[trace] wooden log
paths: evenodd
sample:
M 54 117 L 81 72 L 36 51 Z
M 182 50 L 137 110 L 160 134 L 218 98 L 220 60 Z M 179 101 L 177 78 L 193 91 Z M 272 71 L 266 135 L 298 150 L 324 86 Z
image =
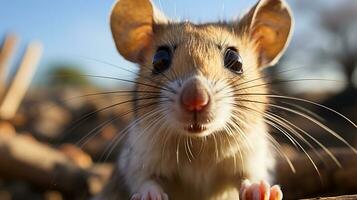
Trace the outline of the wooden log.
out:
M 14 34 L 10 34 L 5 37 L 5 38 L 1 48 L 0 49 L 0 103 L 2 98 L 1 98 L 6 87 L 6 81 L 10 66 L 11 63 L 10 63 L 13 57 L 14 53 L 15 52 L 18 40 L 17 36 Z
M 25 53 L 22 61 L 15 76 L 12 80 L 9 86 L 6 91 L 2 101 L 0 105 L 0 118 L 7 120 L 12 118 L 15 114 L 28 88 L 30 84 L 35 71 L 37 65 L 40 59 L 42 52 L 42 47 L 41 43 L 37 42 L 33 42 L 29 44 L 29 45 Z
M 24 180 L 43 189 L 47 189 L 51 188 L 62 192 L 65 194 L 73 197 L 77 195 L 84 196 L 88 194 L 88 188 L 87 178 L 88 174 L 75 165 L 74 165 L 72 161 L 61 152 L 37 141 L 31 135 L 17 135 L 13 136 L 4 134 L 0 138 L 0 177 L 4 179 L 17 179 Z
M 74 163 L 79 167 L 83 169 L 87 169 L 93 165 L 93 162 L 90 156 L 83 151 L 83 150 L 72 144 L 64 144 L 59 147 L 59 150 L 63 153 Z
M 3 121 L 0 120 L 0 137 L 10 137 L 16 135 L 16 132 L 14 127 L 10 123 Z
M 327 153 L 320 151 L 321 159 L 316 154 L 309 152 L 310 155 L 316 166 L 316 169 L 311 162 L 304 154 L 299 154 L 291 159 L 296 169 L 296 173 L 292 173 L 288 164 L 283 160 L 279 161 L 277 172 L 277 178 L 276 182 L 280 184 L 283 190 L 286 199 L 292 199 L 309 198 L 319 196 L 334 196 L 350 194 L 357 194 L 357 155 L 351 150 L 347 148 L 341 148 L 337 149 L 332 149 L 331 151 L 340 163 L 341 167 L 338 166 L 330 157 Z
M 357 195 L 344 195 L 344 196 L 328 197 L 319 197 L 307 199 L 303 199 L 306 200 L 355 200 L 357 199 Z

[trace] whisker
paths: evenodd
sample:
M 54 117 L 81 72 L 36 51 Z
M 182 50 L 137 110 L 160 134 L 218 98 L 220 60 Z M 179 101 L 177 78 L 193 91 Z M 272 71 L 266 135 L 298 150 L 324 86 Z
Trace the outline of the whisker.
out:
M 304 69 L 304 67 L 297 67 L 295 68 L 288 69 L 284 70 L 281 70 L 273 74 L 270 74 L 258 77 L 258 78 L 251 79 L 237 85 L 237 86 L 241 86 L 245 84 L 260 80 L 281 74 L 290 72 L 298 70 Z M 231 83 L 233 83 L 239 79 L 241 77 L 237 77 L 233 79 Z M 252 72 L 254 72 L 253 69 Z M 261 71 L 263 71 L 262 69 Z
M 87 74 L 85 75 L 79 75 L 79 76 L 95 78 L 99 78 L 113 80 L 125 82 L 136 84 L 158 89 L 160 90 L 164 90 L 170 92 L 174 94 L 176 94 L 176 91 L 171 88 L 169 88 L 166 86 L 153 85 L 148 83 L 139 82 L 134 80 L 130 80 L 121 78 L 118 78 L 109 76 L 91 75 Z
M 264 117 L 268 118 L 273 121 L 274 121 L 285 129 L 302 141 L 311 148 L 320 159 L 323 160 L 321 155 L 312 144 L 303 137 L 295 128 L 291 126 L 292 123 L 285 119 L 268 111 L 267 111 L 263 113 L 262 113 Z
M 176 140 L 176 163 L 178 168 L 180 168 L 180 163 L 179 165 L 180 161 L 180 156 L 179 158 L 180 154 L 179 156 L 180 148 L 180 143 L 182 135 L 180 134 L 176 137 L 178 137 L 178 140 Z
M 77 142 L 76 141 L 76 145 L 81 147 L 81 148 L 92 138 L 98 134 L 99 134 L 102 129 L 106 126 L 119 118 L 129 114 L 137 111 L 143 108 L 149 107 L 154 105 L 159 104 L 156 102 L 154 103 L 146 104 L 121 114 L 116 116 L 109 120 L 107 120 L 103 122 L 96 127 L 91 131 L 88 133 Z
M 109 109 L 114 107 L 128 103 L 132 103 L 133 102 L 145 100 L 155 99 L 164 98 L 160 96 L 150 96 L 152 97 L 140 98 L 128 100 L 113 104 L 109 106 L 104 107 L 90 113 L 86 114 L 74 122 L 73 121 L 74 126 L 73 126 L 67 131 L 71 132 L 81 124 L 87 119 L 94 115 L 95 114 Z M 164 97 L 167 101 L 169 101 L 168 98 Z
M 269 114 L 269 112 L 268 112 L 263 115 L 268 118 L 269 118 L 277 123 L 285 129 L 289 131 L 294 135 L 297 137 L 307 145 L 308 147 L 312 149 L 314 153 L 318 156 L 320 160 L 324 161 L 322 156 L 321 155 L 311 143 L 307 140 L 298 132 L 288 123 L 286 121 L 288 120 L 280 120 L 284 118 L 279 117 L 275 117 L 274 115 Z M 339 162 L 336 164 L 340 165 Z M 321 144 L 320 142 L 319 144 Z
M 205 139 L 201 139 L 200 142 L 200 148 L 198 154 L 197 152 L 197 156 L 198 158 L 201 154 L 203 150 L 205 142 Z
M 285 136 L 289 139 L 289 141 L 293 144 L 296 149 L 299 149 L 298 144 L 297 146 L 298 143 L 295 138 L 294 138 L 284 130 L 281 128 L 279 127 L 281 126 L 274 124 L 276 123 L 271 121 L 265 120 L 266 123 L 270 125 L 274 128 L 281 132 Z M 246 109 L 253 110 L 248 107 L 240 105 L 235 105 L 235 106 Z M 232 112 L 235 113 L 235 111 Z M 255 109 L 254 110 L 255 112 Z
M 215 134 L 213 132 L 212 136 L 214 141 L 215 148 L 214 149 L 215 155 L 215 159 L 217 163 L 219 157 L 218 146 Z
M 192 138 L 188 138 L 189 141 L 188 146 L 188 151 L 192 159 L 195 160 L 196 159 L 191 149 L 192 143 Z
M 186 156 L 189 162 L 191 163 L 192 161 L 189 155 L 187 148 L 188 143 L 187 142 L 187 138 L 188 137 L 184 136 L 184 148 Z
M 168 130 L 165 131 L 169 134 L 164 134 L 163 142 L 163 146 L 161 152 L 161 158 L 165 158 L 166 157 L 165 154 L 166 146 L 170 138 L 172 137 Z
M 76 76 L 82 77 L 97 78 L 113 80 L 118 81 L 124 82 L 131 83 L 138 85 L 141 85 L 149 87 L 154 88 L 161 90 L 164 90 L 170 92 L 174 94 L 176 94 L 176 91 L 172 88 L 167 87 L 169 86 L 161 86 L 160 87 L 161 83 L 159 83 L 156 85 L 151 84 L 137 81 L 135 80 L 127 79 L 116 77 L 107 76 L 95 75 L 86 74 L 83 74 L 79 75 L 62 75 L 60 76 L 69 77 L 78 77 Z M 151 79 L 150 82 L 153 82 Z
M 320 127 L 332 135 L 347 146 L 348 147 L 355 153 L 357 154 L 357 150 L 343 138 L 338 134 L 327 126 L 318 121 L 310 116 L 295 110 L 281 106 L 275 104 L 257 101 L 244 99 L 238 99 L 239 101 L 243 101 L 253 103 L 263 104 L 269 106 L 290 112 L 302 117 L 312 122 Z
M 293 139 L 306 156 L 310 161 L 314 168 L 321 180 L 321 174 L 315 162 L 309 154 L 301 144 L 294 139 Z M 268 120 L 263 120 L 265 121 L 272 126 L 281 132 L 285 134 L 283 135 L 291 135 L 287 133 L 287 132 L 280 128 L 277 128 L 280 126 L 274 126 L 275 123 L 272 120 L 271 122 L 273 123 L 268 123 L 270 121 Z M 292 137 L 290 136 L 290 138 L 294 138 Z
M 85 59 L 99 63 L 107 65 L 113 67 L 117 68 L 130 73 L 136 75 L 136 76 L 145 78 L 151 81 L 152 81 L 152 77 L 144 76 L 139 73 L 129 70 L 123 67 L 121 67 L 112 63 L 105 61 L 93 58 L 92 58 L 81 56 L 84 60 Z M 152 68 L 149 67 L 144 65 L 140 65 L 140 67 L 146 68 L 148 71 L 152 71 Z M 173 81 L 171 79 L 167 77 L 164 73 L 160 73 L 161 75 L 169 81 Z
M 161 92 L 153 91 L 149 91 L 131 90 L 118 90 L 116 91 L 100 92 L 94 93 L 90 93 L 82 95 L 70 97 L 68 98 L 59 100 L 59 102 L 63 102 L 62 103 L 73 101 L 82 98 L 96 96 L 106 95 L 117 94 L 117 96 L 129 96 L 127 97 L 133 96 L 133 93 L 148 94 L 161 94 Z M 50 105 L 45 109 L 51 109 L 56 107 L 56 105 Z
M 130 129 L 139 123 L 140 123 L 144 120 L 145 120 L 149 117 L 157 114 L 160 111 L 152 111 L 145 114 L 137 119 L 135 119 L 132 123 L 119 133 L 109 145 L 101 156 L 101 159 L 99 160 L 102 160 L 104 155 L 107 154 L 107 155 L 104 160 L 105 161 L 109 158 L 110 154 L 114 151 L 115 148 L 121 140 L 123 138 L 128 134 Z
M 331 151 L 329 151 L 327 147 L 320 142 L 314 137 L 312 136 L 304 130 L 298 126 L 279 116 L 273 113 L 270 112 L 266 112 L 278 118 L 279 118 L 292 126 L 296 129 L 298 130 L 308 137 L 321 147 L 330 157 L 336 164 L 337 166 L 341 168 L 342 166 L 341 164 L 335 156 L 333 155 Z
M 292 163 L 292 162 L 285 152 L 281 150 L 281 146 L 275 139 L 275 138 L 268 134 L 267 133 L 267 137 L 271 143 L 273 147 L 287 162 L 291 170 L 295 175 L 296 171 L 296 170 L 293 164 Z
M 279 95 L 272 94 L 256 93 L 248 93 L 244 94 L 239 94 L 236 96 L 264 96 L 274 98 L 279 98 L 283 99 L 294 100 L 311 104 L 327 110 L 341 117 L 352 125 L 356 128 L 357 128 L 357 126 L 354 122 L 344 115 L 337 111 L 324 105 L 320 104 L 316 102 L 305 99 L 295 97 Z
M 320 178 L 321 178 L 321 175 L 319 170 L 316 164 L 312 158 L 305 149 L 298 141 L 282 128 L 282 127 L 272 120 L 270 119 L 263 119 L 265 122 L 280 132 L 289 139 L 289 140 L 297 149 L 301 149 L 302 151 L 310 161 Z M 240 105 L 235 105 L 240 107 L 242 106 Z M 244 108 L 246 107 L 241 107 Z
M 148 147 L 155 147 L 159 145 L 160 145 L 161 147 L 162 143 L 157 144 L 158 141 L 162 138 L 162 134 L 160 133 L 165 133 L 164 135 L 166 135 L 170 132 L 167 127 L 165 127 L 161 126 L 163 125 L 162 119 L 166 118 L 165 117 L 165 115 L 160 115 L 159 117 L 155 116 L 156 115 L 160 114 L 158 113 L 162 113 L 167 109 L 158 109 L 156 113 L 156 114 L 151 116 L 152 118 L 156 118 L 154 119 L 150 119 L 150 121 L 155 121 L 154 123 L 150 123 L 148 126 L 144 127 L 142 131 L 137 136 L 132 144 L 132 146 L 136 146 L 136 143 L 143 137 L 151 137 L 144 140 L 149 140 Z M 155 132 L 157 133 L 150 136 L 145 136 L 145 134 L 149 132 L 153 133 L 153 128 Z M 164 127 L 166 130 L 166 132 L 164 131 Z M 149 120 L 148 118 L 147 121 Z
M 149 123 L 149 125 L 145 127 L 142 128 L 141 133 L 138 134 L 136 138 L 132 144 L 134 146 L 136 145 L 136 141 L 137 143 L 141 137 L 145 134 L 149 132 L 152 132 L 151 129 L 156 128 L 155 133 L 156 131 L 156 134 L 152 136 L 148 136 L 152 139 L 151 140 L 150 144 L 154 144 L 152 146 L 156 145 L 155 144 L 155 141 L 157 141 L 157 139 L 156 135 L 160 134 L 162 127 L 163 123 L 160 121 L 166 116 L 162 115 L 158 115 L 166 111 L 167 109 L 160 108 L 162 109 L 157 109 L 153 111 L 151 111 L 151 114 L 147 116 L 145 120 L 148 121 L 154 121 L 154 123 Z M 160 127 L 157 127 L 157 125 L 160 125 Z M 143 119 L 141 122 L 144 121 Z M 153 118 L 155 119 L 152 119 Z
M 295 168 L 290 159 L 285 153 L 285 152 L 282 151 L 279 143 L 269 134 L 267 134 L 268 139 L 274 143 L 276 143 L 277 146 L 276 147 L 273 143 L 273 148 L 276 149 L 277 152 L 283 157 L 284 157 L 293 173 L 297 173 L 296 172 Z M 248 124 L 243 121 L 244 120 L 238 120 L 242 123 L 246 125 Z M 244 137 L 243 140 L 245 140 Z M 238 116 L 237 118 L 239 119 Z
M 237 170 L 236 152 L 234 152 L 233 147 L 230 141 L 230 137 L 234 138 L 235 143 L 236 143 L 236 147 L 238 148 L 238 151 L 240 158 L 242 169 L 243 173 L 245 171 L 244 166 L 244 160 L 240 146 L 237 141 L 235 137 L 234 137 L 233 130 L 228 127 L 230 126 L 228 126 L 223 129 L 227 130 L 224 132 L 225 137 L 229 144 L 231 151 L 232 155 L 233 153 L 234 170 L 234 174 Z
M 78 96 L 71 97 L 66 99 L 61 100 L 64 101 L 70 101 L 81 98 L 95 96 L 106 95 L 117 94 L 125 96 L 126 95 L 133 95 L 133 93 L 151 94 L 159 94 L 162 92 L 154 91 L 148 91 L 130 90 L 119 90 L 115 91 L 101 92 L 95 93 L 91 93 Z
M 243 140 L 243 141 L 248 149 L 248 151 L 254 151 L 254 150 L 253 146 L 251 142 L 247 136 L 238 124 L 231 120 L 231 123 L 230 123 L 233 127 L 234 130 L 238 131 L 238 133 L 242 136 Z M 244 121 L 238 117 L 236 116 L 239 116 L 241 114 L 239 110 L 238 112 L 236 109 L 235 113 L 238 113 L 238 115 L 236 115 L 232 114 L 231 117 L 232 118 L 238 121 L 246 126 L 248 126 L 248 124 Z
M 288 80 L 274 81 L 268 82 L 260 84 L 249 86 L 241 88 L 238 88 L 232 91 L 233 93 L 244 90 L 249 89 L 265 86 L 273 85 L 277 84 L 286 83 L 296 82 L 305 81 L 320 81 L 337 82 L 342 82 L 337 80 L 323 79 L 290 79 L 292 80 Z
M 308 109 L 303 107 L 304 106 L 297 105 L 299 104 L 292 103 L 285 101 L 279 100 L 281 101 L 278 101 L 282 103 L 290 106 L 308 114 L 313 117 L 322 122 L 325 122 L 326 121 L 323 117 Z
M 258 114 L 263 114 L 264 116 L 268 116 L 278 121 L 280 121 L 279 123 L 283 125 L 291 132 L 297 136 L 307 144 L 310 148 L 314 150 L 315 154 L 322 160 L 323 160 L 321 154 L 317 151 L 315 149 L 306 139 L 297 132 L 294 129 L 294 128 L 298 130 L 307 136 L 322 148 L 330 157 L 336 164 L 337 166 L 341 168 L 342 166 L 340 162 L 337 159 L 332 153 L 332 152 L 328 150 L 326 146 L 325 146 L 321 143 L 315 138 L 309 134 L 304 130 L 287 120 L 280 116 L 268 111 L 262 112 L 247 106 L 240 105 L 240 107 L 244 107 L 251 110 L 260 113 Z

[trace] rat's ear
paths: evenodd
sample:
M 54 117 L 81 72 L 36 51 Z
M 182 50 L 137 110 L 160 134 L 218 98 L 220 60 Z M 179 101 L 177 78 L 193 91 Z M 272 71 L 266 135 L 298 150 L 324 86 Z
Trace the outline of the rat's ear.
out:
M 130 61 L 138 63 L 142 62 L 145 55 L 151 47 L 153 41 L 154 27 L 155 23 L 166 23 L 167 19 L 164 18 L 162 14 L 155 9 L 149 0 L 120 0 L 115 3 L 110 18 L 110 23 L 112 32 L 116 46 L 120 54 L 125 58 Z
M 256 41 L 257 49 L 256 49 L 259 56 L 258 63 L 260 67 L 268 66 L 276 64 L 288 45 L 290 38 L 292 34 L 293 24 L 293 20 L 290 9 L 284 0 L 260 0 L 241 20 L 241 25 L 240 29 L 244 31 L 248 31 L 249 35 L 252 39 Z

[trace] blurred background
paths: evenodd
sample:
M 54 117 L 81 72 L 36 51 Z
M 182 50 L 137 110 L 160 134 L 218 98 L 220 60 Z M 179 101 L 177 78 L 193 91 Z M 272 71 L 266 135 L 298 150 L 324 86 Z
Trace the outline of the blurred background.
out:
M 132 85 L 105 77 L 133 79 L 137 66 L 124 60 L 116 51 L 109 28 L 109 14 L 114 0 L 97 1 L 79 0 L 74 2 L 70 0 L 57 1 L 35 0 L 30 1 L 14 0 L 0 0 L 0 200 L 44 199 L 49 200 L 74 199 L 87 199 L 99 191 L 110 174 L 118 149 L 114 142 L 130 117 L 130 104 L 123 104 L 97 112 L 109 105 L 127 100 L 130 96 L 109 93 L 120 90 L 130 90 Z M 288 0 L 295 17 L 295 32 L 290 46 L 279 64 L 266 70 L 276 93 L 313 101 L 329 107 L 343 114 L 353 121 L 357 121 L 357 33 L 357 0 Z M 343 168 L 336 165 L 330 157 L 321 151 L 321 155 L 308 145 L 302 144 L 308 150 L 318 169 L 319 174 L 301 150 L 295 149 L 277 131 L 272 129 L 272 134 L 278 138 L 284 150 L 295 165 L 296 173 L 292 172 L 284 159 L 280 157 L 278 178 L 277 182 L 281 184 L 287 199 L 330 195 L 357 194 L 357 155 L 342 142 L 331 136 L 319 126 L 291 113 L 274 110 L 282 116 L 312 135 L 331 150 L 340 162 Z M 155 5 L 169 17 L 173 19 L 189 20 L 198 23 L 237 18 L 255 3 L 255 0 L 198 0 L 194 1 L 154 0 Z M 357 129 L 343 117 L 322 107 L 303 101 L 283 99 L 280 103 L 316 118 L 338 133 L 353 146 L 357 147 Z M 93 75 L 102 77 L 83 76 Z M 108 94 L 96 95 L 103 92 Z

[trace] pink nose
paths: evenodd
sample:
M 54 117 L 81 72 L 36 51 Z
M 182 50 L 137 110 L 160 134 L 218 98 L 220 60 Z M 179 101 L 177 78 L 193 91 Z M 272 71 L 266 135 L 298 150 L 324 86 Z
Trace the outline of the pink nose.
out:
M 209 95 L 206 88 L 203 85 L 199 80 L 194 79 L 187 83 L 186 83 L 182 91 L 181 96 L 181 102 L 184 109 L 191 112 L 204 110 L 203 109 L 208 105 L 209 101 Z

